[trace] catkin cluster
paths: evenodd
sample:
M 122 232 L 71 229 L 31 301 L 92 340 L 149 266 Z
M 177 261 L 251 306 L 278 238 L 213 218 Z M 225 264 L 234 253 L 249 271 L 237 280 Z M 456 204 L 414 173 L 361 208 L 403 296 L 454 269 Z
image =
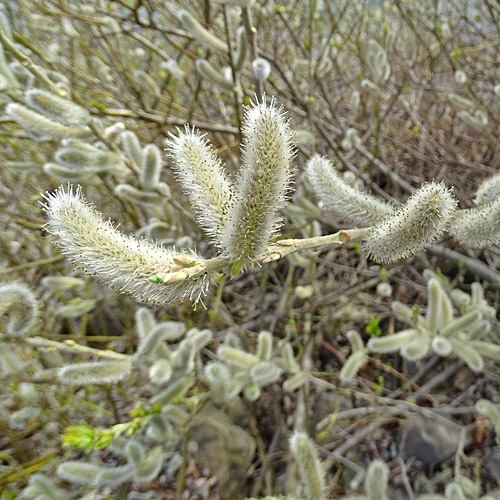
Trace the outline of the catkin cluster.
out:
M 269 104 L 264 100 L 247 109 L 243 129 L 242 165 L 236 183 L 230 177 L 208 143 L 196 132 L 188 128 L 176 138 L 173 134 L 167 144 L 167 150 L 172 161 L 179 180 L 190 201 L 197 220 L 215 245 L 219 247 L 223 255 L 243 266 L 250 266 L 264 257 L 266 246 L 276 234 L 281 224 L 279 210 L 284 206 L 291 184 L 293 171 L 291 165 L 294 154 L 289 124 L 273 100 Z
M 309 160 L 306 170 L 306 177 L 314 194 L 323 205 L 326 210 L 340 219 L 362 227 L 370 226 L 370 230 L 364 241 L 364 248 L 370 258 L 381 263 L 391 263 L 417 253 L 434 243 L 442 234 L 452 218 L 456 208 L 456 202 L 450 190 L 441 183 L 430 183 L 422 185 L 400 208 L 394 208 L 383 200 L 349 184 L 335 169 L 328 160 L 317 155 Z
M 249 401 L 255 401 L 260 397 L 262 388 L 279 380 L 284 372 L 288 377 L 282 386 L 286 392 L 293 392 L 306 383 L 310 378 L 310 374 L 302 370 L 295 359 L 291 343 L 283 343 L 275 354 L 273 347 L 273 339 L 271 333 L 264 331 L 259 334 L 255 354 L 250 353 L 245 350 L 239 338 L 232 334 L 227 335 L 223 343 L 218 347 L 217 354 L 221 361 L 214 361 L 206 365 L 204 372 L 209 385 L 214 401 L 222 403 L 242 393 L 245 399 Z
M 264 257 L 266 247 L 277 233 L 281 223 L 280 209 L 284 206 L 291 186 L 293 150 L 289 125 L 282 112 L 272 100 L 269 104 L 264 101 L 248 108 L 244 128 L 243 162 L 237 185 L 232 181 L 208 143 L 196 132 L 188 128 L 177 137 L 172 135 L 167 144 L 168 153 L 174 163 L 174 170 L 191 203 L 195 215 L 201 226 L 221 252 L 221 258 L 205 261 L 193 251 L 184 252 L 166 248 L 122 234 L 108 221 L 104 221 L 99 213 L 83 199 L 80 189 L 59 190 L 46 196 L 47 228 L 63 251 L 77 266 L 114 288 L 132 295 L 139 301 L 165 303 L 188 298 L 197 302 L 205 292 L 211 277 L 220 272 L 221 267 L 232 262 L 234 275 L 244 266 L 249 267 Z M 141 181 L 144 188 L 153 187 L 159 178 L 160 158 L 154 145 L 142 151 L 133 133 L 125 133 L 123 139 L 124 149 L 136 162 L 142 161 Z M 134 187 L 122 184 L 117 187 L 118 195 L 134 195 Z M 141 200 L 148 203 L 157 201 L 158 192 L 152 192 L 154 200 Z M 147 191 L 141 192 L 133 200 L 149 195 Z

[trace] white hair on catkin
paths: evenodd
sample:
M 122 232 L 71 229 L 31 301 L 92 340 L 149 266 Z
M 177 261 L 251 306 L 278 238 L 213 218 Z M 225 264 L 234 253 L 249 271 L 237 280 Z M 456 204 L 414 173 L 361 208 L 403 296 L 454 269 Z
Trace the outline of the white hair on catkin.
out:
M 170 139 L 166 141 L 168 155 L 172 160 L 177 179 L 188 197 L 197 221 L 211 239 L 216 246 L 221 247 L 221 238 L 226 226 L 228 215 L 234 203 L 233 184 L 222 163 L 206 139 L 197 131 L 186 126 L 184 130 L 177 137 L 170 133 Z
M 204 260 L 192 251 L 187 254 L 158 246 L 145 240 L 138 240 L 133 237 L 119 232 L 110 220 L 104 220 L 99 212 L 83 198 L 80 187 L 75 191 L 71 185 L 67 190 L 61 187 L 53 193 L 44 195 L 46 202 L 44 206 L 48 220 L 46 227 L 63 253 L 79 268 L 103 282 L 109 287 L 130 295 L 140 302 L 162 304 L 167 304 L 178 300 L 191 299 L 196 303 L 206 291 L 211 277 L 203 274 L 191 276 L 187 279 L 172 282 L 166 285 L 151 283 L 148 279 L 160 270 L 167 272 L 178 271 L 183 268 L 175 263 L 175 259 L 188 256 L 196 261 Z
M 457 203 L 450 190 L 446 188 L 444 184 L 431 182 L 420 187 L 409 199 L 406 203 L 381 223 L 374 227 L 369 235 L 365 240 L 364 247 L 370 258 L 380 263 L 391 263 L 418 253 L 436 241 L 448 225 L 456 209 Z
M 449 231 L 455 240 L 465 247 L 478 249 L 483 248 L 500 243 L 500 194 L 494 200 L 483 204 L 476 208 L 460 210 L 457 212 L 450 225 Z
M 315 195 L 323 204 L 325 210 L 344 221 L 352 223 L 359 227 L 370 226 L 381 222 L 394 212 L 394 208 L 383 200 L 359 189 L 346 182 L 328 159 L 315 154 L 306 164 L 306 175 Z
M 273 98 L 268 105 L 264 99 L 247 108 L 242 131 L 243 139 L 243 163 L 238 180 L 238 188 L 235 198 L 235 202 L 230 212 L 222 241 L 223 246 L 228 256 L 244 265 L 250 265 L 264 256 L 266 246 L 276 234 L 282 222 L 279 211 L 285 204 L 292 184 L 293 170 L 291 163 L 294 157 L 294 151 L 289 123 L 281 108 L 277 107 Z

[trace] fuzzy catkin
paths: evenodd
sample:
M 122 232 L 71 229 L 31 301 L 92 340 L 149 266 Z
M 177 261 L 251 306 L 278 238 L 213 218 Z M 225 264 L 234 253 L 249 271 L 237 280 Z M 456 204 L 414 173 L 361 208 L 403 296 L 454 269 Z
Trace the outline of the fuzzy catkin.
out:
M 281 370 L 278 366 L 273 363 L 269 361 L 261 361 L 250 369 L 250 379 L 261 387 L 263 387 L 279 380 L 281 374 Z
M 50 119 L 67 126 L 76 127 L 81 127 L 86 125 L 90 119 L 90 113 L 84 108 L 67 99 L 63 98 L 45 90 L 37 89 L 27 90 L 25 97 L 26 102 L 30 108 Z
M 142 463 L 135 467 L 133 474 L 135 481 L 139 483 L 147 483 L 153 481 L 158 475 L 162 467 L 165 456 L 161 446 L 157 446 L 149 451 L 145 459 Z
M 437 355 L 445 357 L 450 355 L 452 351 L 453 347 L 448 339 L 440 336 L 436 336 L 432 341 L 431 345 L 433 350 Z
M 105 486 L 114 487 L 119 485 L 129 480 L 133 470 L 133 467 L 129 464 L 125 465 L 112 467 L 99 467 L 99 472 L 96 478 L 95 484 L 101 486 L 101 487 Z
M 178 13 L 178 17 L 185 29 L 195 36 L 195 38 L 207 47 L 222 52 L 227 52 L 228 50 L 227 44 L 218 38 L 212 33 L 206 29 L 192 16 L 194 15 L 183 9 Z
M 403 346 L 411 340 L 414 335 L 418 334 L 417 330 L 411 329 L 406 330 L 394 334 L 382 337 L 374 337 L 370 339 L 367 346 L 369 350 L 379 353 L 385 353 L 397 351 Z
M 386 500 L 386 493 L 388 484 L 389 472 L 388 466 L 380 460 L 373 460 L 369 466 L 365 478 L 365 493 L 370 500 Z
M 481 355 L 470 345 L 457 339 L 448 339 L 452 345 L 454 354 L 463 361 L 471 370 L 475 372 L 481 372 L 484 368 L 484 361 Z
M 234 57 L 234 65 L 235 71 L 240 71 L 245 61 L 248 48 L 247 47 L 247 40 L 245 27 L 242 26 L 237 29 L 236 34 L 236 51 Z
M 452 320 L 442 327 L 440 334 L 444 337 L 449 337 L 454 336 L 461 331 L 474 326 L 476 324 L 483 318 L 482 313 L 477 309 L 469 312 L 459 317 Z
M 96 301 L 92 299 L 85 299 L 77 302 L 64 305 L 59 308 L 59 313 L 62 317 L 71 318 L 77 318 L 91 311 L 95 308 Z
M 479 354 L 483 357 L 495 360 L 495 361 L 500 362 L 500 346 L 487 341 L 472 340 L 467 343 L 472 348 Z
M 232 91 L 234 88 L 234 82 L 230 79 L 227 78 L 223 71 L 214 67 L 210 62 L 205 59 L 198 59 L 195 64 L 197 70 L 203 78 L 215 84 L 223 90 Z
M 95 149 L 93 151 L 84 149 L 84 147 L 67 146 L 57 151 L 55 155 L 55 162 L 60 165 L 69 169 L 89 173 L 96 173 L 114 171 L 119 170 L 123 163 L 123 156 L 117 153 Z
M 41 285 L 47 288 L 55 290 L 65 290 L 70 289 L 74 287 L 79 287 L 85 285 L 85 280 L 78 278 L 70 276 L 47 276 L 41 279 Z
M 283 384 L 283 389 L 287 392 L 292 392 L 296 390 L 301 387 L 310 380 L 311 376 L 308 372 L 298 372 L 291 377 L 286 380 Z
M 476 411 L 481 414 L 486 416 L 490 419 L 494 426 L 496 434 L 500 436 L 500 412 L 499 408 L 490 401 L 486 399 L 481 399 L 476 402 L 475 407 Z
M 125 453 L 128 460 L 132 463 L 135 468 L 139 466 L 144 460 L 146 456 L 145 450 L 142 444 L 135 440 L 131 440 L 127 442 L 125 449 Z
M 441 315 L 442 308 L 441 307 L 441 297 L 443 293 L 440 283 L 435 279 L 430 279 L 428 282 L 428 296 L 426 316 L 426 324 L 429 330 L 434 333 L 440 328 L 443 323 L 443 319 Z
M 59 378 L 63 384 L 74 385 L 83 385 L 94 384 L 113 383 L 124 379 L 130 375 L 132 368 L 132 362 L 127 359 L 122 361 L 106 361 L 83 363 L 79 363 L 66 366 L 60 369 L 59 374 Z
M 360 227 L 370 226 L 379 223 L 393 213 L 394 208 L 380 198 L 373 196 L 350 185 L 339 175 L 330 161 L 320 155 L 316 155 L 308 161 L 306 168 L 306 176 L 316 197 L 322 202 L 325 210 L 345 221 Z
M 0 286 L 0 317 L 4 315 L 8 316 L 6 331 L 8 335 L 22 335 L 29 331 L 34 325 L 37 319 L 39 310 L 37 300 L 32 291 L 27 287 L 20 284 L 12 283 Z
M 154 205 L 161 204 L 162 196 L 158 193 L 154 191 L 144 191 L 133 186 L 129 184 L 118 184 L 115 188 L 115 194 L 120 198 L 126 199 L 128 201 L 134 204 L 145 206 L 149 206 Z
M 234 204 L 231 208 L 222 239 L 222 243 L 226 254 L 243 265 L 251 265 L 265 255 L 265 247 L 276 234 L 281 224 L 280 209 L 284 207 L 291 186 L 293 172 L 291 164 L 294 154 L 289 123 L 285 118 L 281 109 L 272 101 L 268 104 L 258 102 L 247 110 L 242 130 L 243 140 L 243 165 Z
M 140 179 L 141 186 L 146 190 L 150 190 L 155 189 L 158 184 L 162 166 L 162 159 L 161 152 L 157 146 L 150 144 L 145 147 L 142 153 L 142 161 Z
M 282 350 L 282 356 L 284 360 L 286 369 L 288 373 L 294 374 L 300 371 L 300 366 L 297 362 L 295 358 L 292 345 L 288 342 L 283 345 Z
M 256 356 L 252 354 L 236 348 L 230 347 L 226 345 L 220 345 L 217 351 L 217 355 L 223 360 L 227 363 L 233 365 L 240 367 L 245 367 L 249 368 L 256 365 L 260 362 L 260 359 Z
M 66 493 L 62 489 L 58 488 L 52 480 L 48 478 L 43 474 L 37 473 L 30 477 L 27 489 L 32 488 L 33 494 L 32 496 L 36 497 L 37 500 L 43 499 L 58 500 L 62 500 L 66 497 Z M 26 495 L 26 490 L 24 490 L 22 494 Z
M 221 162 L 203 135 L 186 126 L 184 132 L 179 133 L 178 137 L 171 135 L 167 143 L 167 152 L 173 163 L 173 167 L 177 177 L 192 206 L 196 219 L 215 245 L 221 248 L 222 244 L 221 238 L 225 228 L 228 215 L 233 205 L 233 185 Z
M 69 137 L 84 137 L 90 134 L 87 129 L 79 129 L 67 126 L 46 117 L 17 103 L 9 103 L 6 108 L 6 114 L 21 127 L 44 138 L 62 139 Z
M 57 467 L 57 472 L 59 476 L 68 481 L 89 485 L 94 484 L 101 468 L 98 465 L 76 461 L 69 461 L 61 464 Z
M 192 328 L 187 334 L 187 339 L 191 339 L 195 345 L 195 349 L 198 353 L 202 349 L 212 340 L 213 336 L 212 332 L 210 330 L 206 329 L 200 331 L 196 328 Z
M 418 253 L 436 241 L 446 228 L 456 209 L 456 201 L 451 192 L 443 184 L 429 183 L 424 185 L 415 192 L 406 203 L 380 224 L 374 227 L 364 242 L 364 247 L 370 258 L 380 263 L 391 263 Z
M 139 140 L 137 136 L 134 132 L 127 130 L 120 134 L 120 138 L 124 152 L 137 166 L 141 166 L 143 159 L 143 155 L 141 146 Z
M 418 332 L 413 335 L 409 341 L 402 346 L 400 352 L 403 357 L 410 361 L 415 361 L 424 358 L 428 354 L 431 344 L 430 337 L 426 333 Z
M 260 332 L 258 337 L 257 344 L 256 354 L 259 359 L 267 361 L 271 360 L 272 352 L 272 348 L 273 342 L 271 333 L 266 331 Z
M 305 490 L 305 498 L 308 500 L 324 500 L 325 483 L 324 472 L 323 468 L 313 441 L 303 432 L 295 432 L 290 439 L 290 449 L 297 464 L 300 478 Z
M 354 352 L 360 351 L 364 349 L 364 344 L 362 339 L 359 333 L 355 330 L 349 330 L 346 334 L 346 335 L 351 345 L 353 353 Z
M 170 361 L 162 358 L 155 361 L 151 366 L 148 374 L 151 381 L 156 384 L 161 385 L 167 383 L 171 378 L 173 374 L 173 370 Z
M 479 249 L 500 243 L 500 194 L 492 201 L 482 204 L 476 208 L 461 210 L 457 211 L 449 227 L 449 231 L 455 240 L 465 247 L 470 248 Z
M 344 364 L 339 374 L 339 379 L 343 382 L 347 382 L 352 380 L 357 374 L 360 368 L 367 362 L 368 358 L 366 351 L 364 349 L 362 350 L 356 351 L 351 354 Z
M 160 346 L 165 341 L 173 341 L 179 339 L 185 331 L 185 326 L 183 323 L 179 322 L 166 321 L 158 324 L 152 328 L 146 336 L 141 339 L 139 346 L 134 356 L 141 358 L 146 358 L 153 357 Z
M 94 172 L 77 171 L 68 168 L 54 163 L 46 163 L 43 167 L 44 172 L 48 175 L 54 177 L 59 180 L 63 182 L 78 183 L 88 183 L 98 181 L 98 179 Z
M 268 79 L 271 73 L 271 65 L 266 59 L 262 58 L 256 58 L 252 63 L 252 72 L 254 79 L 262 82 Z
M 7 62 L 2 44 L 0 42 L 0 72 L 6 79 L 10 88 L 19 88 L 19 83 L 14 75 L 10 66 Z
M 163 391 L 155 395 L 150 401 L 151 404 L 160 404 L 164 405 L 170 402 L 172 398 L 176 397 L 180 397 L 183 395 L 191 388 L 195 381 L 193 375 L 184 375 L 184 376 L 171 384 Z
M 46 203 L 44 207 L 48 218 L 47 227 L 63 254 L 67 256 L 71 262 L 89 274 L 95 276 L 110 287 L 131 295 L 140 302 L 163 304 L 190 298 L 196 303 L 207 289 L 210 278 L 204 274 L 192 276 L 188 279 L 173 282 L 166 285 L 151 283 L 148 279 L 160 270 L 177 272 L 181 268 L 175 262 L 175 258 L 187 255 L 197 262 L 202 258 L 193 252 L 184 254 L 157 246 L 145 240 L 137 240 L 131 236 L 120 233 L 109 220 L 104 220 L 94 207 L 85 201 L 79 188 L 74 192 L 71 186 L 67 191 L 60 187 L 55 193 L 45 195 Z

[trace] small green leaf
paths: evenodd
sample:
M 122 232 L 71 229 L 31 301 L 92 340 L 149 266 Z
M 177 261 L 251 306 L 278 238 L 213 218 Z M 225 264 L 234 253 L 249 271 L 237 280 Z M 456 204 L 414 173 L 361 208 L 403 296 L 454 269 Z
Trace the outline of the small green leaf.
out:
M 153 404 L 151 407 L 151 413 L 154 415 L 160 414 L 162 410 L 162 406 L 159 404 Z
M 89 104 L 89 105 L 102 112 L 106 112 L 106 107 L 104 104 L 91 100 Z
M 231 271 L 231 275 L 234 277 L 239 273 L 243 265 L 243 261 L 239 260 L 233 264 Z
M 330 435 L 331 434 L 327 431 L 321 431 L 323 432 L 319 432 L 316 436 L 316 441 L 320 441 L 329 437 Z
M 130 411 L 130 415 L 134 418 L 141 418 L 149 414 L 149 411 L 141 405 L 139 408 L 135 409 Z
M 91 427 L 82 421 L 83 422 L 79 425 L 68 426 L 62 436 L 63 446 L 68 446 L 74 449 L 84 449 L 88 452 L 92 449 L 96 435 L 96 431 Z
M 371 316 L 369 325 L 366 326 L 365 331 L 369 334 L 373 336 L 378 337 L 382 334 L 381 330 L 379 326 L 380 321 L 381 317 L 377 317 Z
M 111 445 L 114 438 L 115 437 L 113 433 L 101 433 L 98 437 L 95 444 L 95 449 L 102 449 L 107 447 Z

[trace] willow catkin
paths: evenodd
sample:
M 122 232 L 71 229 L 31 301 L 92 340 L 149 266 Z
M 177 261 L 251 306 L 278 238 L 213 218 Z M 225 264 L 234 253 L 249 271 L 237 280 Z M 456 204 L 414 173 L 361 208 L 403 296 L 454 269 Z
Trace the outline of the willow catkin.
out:
M 199 73 L 202 77 L 210 82 L 215 84 L 223 90 L 232 91 L 235 85 L 233 80 L 228 78 L 224 72 L 219 69 L 216 69 L 210 62 L 205 59 L 198 59 L 195 63 L 196 68 Z
M 383 200 L 351 185 L 342 178 L 328 159 L 315 155 L 308 162 L 306 168 L 306 177 L 310 184 L 315 195 L 322 203 L 325 210 L 344 221 L 354 224 L 359 227 L 369 226 L 379 223 L 393 213 L 394 208 Z
M 449 227 L 449 231 L 455 240 L 465 247 L 478 249 L 485 248 L 492 245 L 496 245 L 500 243 L 500 194 L 492 201 L 486 202 L 475 208 L 461 210 L 457 211 Z
M 79 187 L 75 192 L 71 186 L 68 190 L 60 188 L 53 193 L 46 194 L 44 207 L 47 215 L 47 229 L 57 244 L 73 264 L 102 281 L 110 287 L 131 295 L 138 301 L 167 304 L 177 300 L 190 298 L 195 302 L 199 300 L 208 287 L 210 276 L 200 270 L 199 275 L 195 272 L 185 273 L 181 271 L 182 267 L 175 260 L 191 257 L 192 263 L 204 260 L 194 252 L 184 253 L 158 246 L 144 240 L 137 240 L 133 237 L 119 232 L 110 221 L 104 220 L 94 207 L 85 201 Z M 164 270 L 166 281 L 164 285 L 153 282 L 148 279 L 157 274 L 159 270 Z
M 75 461 L 67 461 L 69 462 L 64 462 L 57 467 L 57 472 L 60 477 L 68 481 L 89 485 L 94 484 L 99 473 L 100 469 L 99 465 Z
M 370 500 L 386 500 L 386 494 L 388 485 L 389 473 L 389 468 L 385 463 L 378 459 L 371 462 L 366 473 L 364 486 L 365 488 L 365 493 Z
M 48 175 L 53 177 L 63 182 L 78 183 L 87 183 L 96 182 L 99 180 L 94 172 L 76 171 L 73 169 L 68 168 L 55 163 L 46 163 L 43 167 L 43 171 Z
M 8 335 L 22 335 L 28 332 L 34 325 L 38 317 L 39 311 L 38 303 L 34 294 L 29 288 L 24 285 L 15 283 L 0 285 L 0 317 L 6 315 L 7 321 L 6 331 Z
M 26 92 L 25 97 L 27 105 L 35 111 L 43 115 L 49 119 L 71 127 L 83 127 L 90 121 L 90 113 L 84 108 L 69 100 L 44 90 L 38 89 L 31 89 Z
M 167 144 L 167 153 L 173 162 L 173 166 L 177 179 L 180 183 L 190 202 L 197 221 L 210 238 L 213 243 L 220 248 L 222 244 L 221 240 L 226 226 L 228 215 L 234 203 L 234 189 L 233 184 L 223 165 L 204 136 L 187 126 L 177 137 L 171 134 Z
M 292 183 L 293 169 L 291 163 L 294 156 L 294 151 L 289 124 L 280 107 L 279 109 L 272 99 L 268 105 L 265 101 L 255 104 L 247 109 L 242 131 L 244 141 L 243 148 L 243 162 L 234 204 L 230 210 L 222 239 L 222 245 L 226 254 L 243 265 L 250 266 L 265 255 L 265 247 L 277 233 L 282 221 L 279 210 L 284 207 Z
M 158 184 L 162 166 L 162 156 L 161 152 L 157 146 L 150 144 L 145 147 L 142 152 L 142 160 L 140 178 L 141 186 L 146 190 L 151 190 L 156 188 Z
M 269 62 L 265 59 L 261 58 L 256 58 L 252 63 L 252 72 L 254 79 L 262 82 L 268 79 L 271 73 L 271 66 Z
M 148 483 L 156 479 L 162 468 L 165 454 L 161 446 L 157 446 L 150 450 L 143 461 L 135 467 L 133 474 L 134 480 L 139 483 Z
M 382 337 L 372 337 L 367 344 L 368 350 L 379 353 L 385 353 L 398 351 L 403 346 L 407 343 L 417 334 L 418 334 L 417 330 L 411 329 L 407 329 L 399 332 L 395 334 L 389 335 Z
M 34 111 L 20 104 L 14 103 L 9 103 L 6 108 L 6 114 L 21 127 L 39 136 L 44 139 L 63 139 L 69 137 L 84 137 L 89 135 L 90 130 L 70 127 L 50 119 L 41 114 Z
M 120 138 L 124 152 L 138 167 L 141 166 L 143 160 L 142 149 L 139 140 L 137 136 L 134 132 L 127 130 L 120 134 Z
M 55 155 L 54 159 L 57 164 L 74 171 L 79 171 L 89 173 L 115 172 L 119 170 L 123 169 L 123 155 L 120 153 L 99 150 L 90 145 L 88 147 L 77 145 L 69 145 L 58 150 Z
M 237 29 L 236 34 L 236 51 L 234 57 L 234 67 L 235 71 L 240 71 L 245 61 L 248 49 L 246 33 L 245 27 L 242 26 Z
M 305 499 L 309 500 L 325 500 L 325 474 L 314 443 L 305 433 L 295 431 L 290 440 L 290 449 L 297 465 L 301 481 L 304 486 Z
M 163 198 L 160 194 L 154 191 L 144 191 L 133 186 L 129 184 L 118 184 L 115 188 L 114 193 L 120 198 L 126 199 L 128 201 L 134 204 L 146 206 L 156 205 L 161 203 Z
M 203 27 L 191 13 L 183 9 L 178 12 L 178 17 L 184 28 L 194 35 L 196 40 L 204 44 L 207 48 L 211 48 L 218 51 L 227 53 L 228 47 L 226 43 L 218 38 L 211 32 Z
M 132 368 L 132 363 L 130 359 L 120 361 L 106 361 L 83 363 L 79 363 L 66 366 L 60 369 L 59 374 L 59 378 L 63 384 L 72 385 L 82 385 L 112 383 L 117 382 L 126 378 L 130 375 Z
M 370 258 L 380 263 L 391 263 L 418 253 L 434 243 L 441 235 L 449 223 L 456 209 L 456 201 L 451 192 L 441 183 L 428 183 L 419 188 L 402 207 L 398 209 L 389 217 L 374 227 L 364 242 L 364 247 Z

